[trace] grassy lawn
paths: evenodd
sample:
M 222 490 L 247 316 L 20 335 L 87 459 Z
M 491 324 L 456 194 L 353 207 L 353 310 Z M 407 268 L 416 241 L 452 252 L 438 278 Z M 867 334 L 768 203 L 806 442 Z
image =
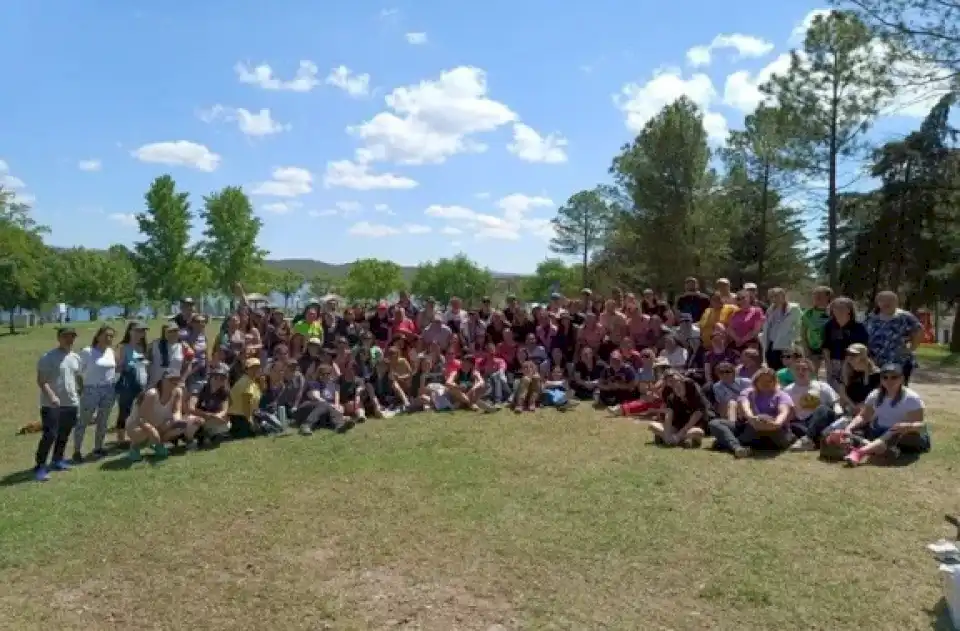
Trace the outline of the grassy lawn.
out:
M 960 415 L 934 411 L 934 452 L 910 467 L 845 470 L 805 454 L 742 462 L 710 451 L 671 451 L 653 448 L 641 423 L 608 420 L 590 410 L 568 413 L 420 416 L 365 423 L 347 435 L 259 439 L 127 468 L 114 461 L 85 465 L 44 485 L 23 482 L 18 472 L 31 466 L 36 436 L 14 436 L 15 428 L 36 417 L 32 369 L 39 353 L 52 345 L 53 330 L 0 338 L 0 478 L 0 627 L 7 629 L 429 629 L 616 629 L 635 630 L 948 629 L 936 568 L 923 546 L 949 533 L 941 515 L 959 509 Z
M 960 368 L 960 354 L 950 352 L 948 346 L 931 344 L 920 346 L 917 351 L 918 360 L 923 364 L 928 364 L 932 367 L 953 368 Z

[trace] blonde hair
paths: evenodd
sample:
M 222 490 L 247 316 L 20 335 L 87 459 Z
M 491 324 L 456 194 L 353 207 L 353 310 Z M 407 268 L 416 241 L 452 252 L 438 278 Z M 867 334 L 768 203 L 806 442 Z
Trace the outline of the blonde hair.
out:
M 867 367 L 864 375 L 869 376 L 880 372 L 879 368 L 867 354 L 853 355 L 847 355 L 845 357 L 841 370 L 841 381 L 845 386 L 851 377 L 853 372 L 860 372 L 853 367 L 851 360 L 855 357 L 861 357 L 865 360 Z

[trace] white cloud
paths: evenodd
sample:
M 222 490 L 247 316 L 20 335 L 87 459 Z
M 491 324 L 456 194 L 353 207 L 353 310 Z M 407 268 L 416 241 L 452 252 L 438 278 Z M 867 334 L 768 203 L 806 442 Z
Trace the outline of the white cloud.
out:
M 497 206 L 502 212 L 501 216 L 480 213 L 466 207 L 457 205 L 431 205 L 425 211 L 425 215 L 450 221 L 453 225 L 448 225 L 441 231 L 445 234 L 458 234 L 464 230 L 474 235 L 476 239 L 518 240 L 524 232 L 541 238 L 549 233 L 552 237 L 552 227 L 548 219 L 538 218 L 529 218 L 524 214 L 535 208 L 553 206 L 553 202 L 545 197 L 515 194 L 504 197 L 497 202 Z
M 522 160 L 529 162 L 553 164 L 567 162 L 567 156 L 564 148 L 567 146 L 568 142 L 564 137 L 558 134 L 550 134 L 545 137 L 540 135 L 536 130 L 522 123 L 516 122 L 513 126 L 513 142 L 508 145 L 508 150 Z
M 376 238 L 380 238 L 399 234 L 401 232 L 397 229 L 383 224 L 376 224 L 366 221 L 362 221 L 352 225 L 348 231 L 349 235 Z
M 335 203 L 336 208 L 344 214 L 354 214 L 359 212 L 362 210 L 362 206 L 359 202 L 353 201 L 339 201 Z
M 240 82 L 257 86 L 266 90 L 302 92 L 309 92 L 319 85 L 318 68 L 311 60 L 301 60 L 293 79 L 284 81 L 274 76 L 272 67 L 264 63 L 253 68 L 243 63 L 237 63 L 234 68 Z
M 308 215 L 312 217 L 326 217 L 338 215 L 338 211 L 333 209 L 327 209 L 325 210 L 312 210 L 308 212 Z
M 203 145 L 183 140 L 146 144 L 131 152 L 132 156 L 143 162 L 177 166 L 184 166 L 211 173 L 217 169 L 222 158 Z
M 138 223 L 135 214 L 131 213 L 113 213 L 107 216 L 111 220 L 122 225 L 123 226 L 129 228 L 138 228 Z
M 347 130 L 365 143 L 357 152 L 357 162 L 393 161 L 403 164 L 440 164 L 457 153 L 486 151 L 486 146 L 471 136 L 491 131 L 517 120 L 518 116 L 506 105 L 487 97 L 486 73 L 477 67 L 460 66 L 441 73 L 439 78 L 397 88 L 384 98 L 389 110 L 378 113 L 370 120 Z
M 37 199 L 35 195 L 26 193 L 21 193 L 16 195 L 14 199 L 17 203 L 24 204 L 29 206 L 33 206 Z
M 446 226 L 441 230 L 441 234 L 453 236 L 462 234 L 464 232 L 460 229 L 452 226 Z
M 412 45 L 422 45 L 427 43 L 428 39 L 426 33 L 422 32 L 409 32 L 405 34 L 407 42 Z
M 368 164 L 352 162 L 348 160 L 341 160 L 328 162 L 326 172 L 324 176 L 324 187 L 329 188 L 339 187 L 357 190 L 392 189 L 411 189 L 418 186 L 418 182 L 410 178 L 389 173 L 372 173 Z
M 375 204 L 373 209 L 377 212 L 382 213 L 388 215 L 395 215 L 396 213 L 386 204 Z
M 290 124 L 282 124 L 272 118 L 269 108 L 263 108 L 255 114 L 243 108 L 232 108 L 218 104 L 209 109 L 199 112 L 199 117 L 205 122 L 211 123 L 217 121 L 235 122 L 242 133 L 249 136 L 258 137 L 280 133 L 292 129 Z
M 264 204 L 262 207 L 263 210 L 274 214 L 286 214 L 302 206 L 299 202 L 291 201 L 287 202 L 275 202 Z
M 665 69 L 655 73 L 652 79 L 642 85 L 632 82 L 623 86 L 620 93 L 613 96 L 614 104 L 626 115 L 626 126 L 633 133 L 641 132 L 645 124 L 654 117 L 666 106 L 685 96 L 702 109 L 704 126 L 711 141 L 717 143 L 723 142 L 728 134 L 728 125 L 724 116 L 711 110 L 718 96 L 710 77 L 702 73 L 695 73 L 687 80 L 678 69 Z
M 687 51 L 687 60 L 692 66 L 697 67 L 709 65 L 712 60 L 712 52 L 729 48 L 735 51 L 734 60 L 761 57 L 773 51 L 774 44 L 758 37 L 736 33 L 717 35 L 709 45 L 695 46 Z
M 829 15 L 833 9 L 825 8 L 821 8 L 812 10 L 806 14 L 804 18 L 795 25 L 790 36 L 790 44 L 802 46 L 805 40 L 806 34 L 816 17 Z
M 310 193 L 312 189 L 313 176 L 307 169 L 296 167 L 278 167 L 273 170 L 270 180 L 255 184 L 251 192 L 254 195 L 258 195 L 282 197 L 296 197 Z
M 342 65 L 332 69 L 326 79 L 326 83 L 342 90 L 352 97 L 360 97 L 368 95 L 370 90 L 370 74 L 355 74 L 350 69 Z
M 102 162 L 98 159 L 88 159 L 86 160 L 82 160 L 78 162 L 78 169 L 89 172 L 94 172 L 102 170 Z
M 9 174 L 0 174 L 0 186 L 9 190 L 25 189 L 25 182 L 20 178 Z
M 432 228 L 428 226 L 416 224 L 406 224 L 403 229 L 406 232 L 410 234 L 424 234 L 432 232 Z
M 782 75 L 790 68 L 791 58 L 789 53 L 784 53 L 765 66 L 754 75 L 747 71 L 737 71 L 727 76 L 724 87 L 723 100 L 724 104 L 737 109 L 745 113 L 750 113 L 762 102 L 769 98 L 760 91 L 760 86 L 770 80 L 774 74 Z

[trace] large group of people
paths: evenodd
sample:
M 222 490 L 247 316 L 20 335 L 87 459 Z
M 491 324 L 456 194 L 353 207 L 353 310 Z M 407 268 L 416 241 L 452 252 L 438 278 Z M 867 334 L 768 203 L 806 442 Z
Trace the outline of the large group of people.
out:
M 462 409 L 490 413 L 507 408 L 520 415 L 546 406 L 562 411 L 590 404 L 615 416 L 647 419 L 655 444 L 695 449 L 709 436 L 715 448 L 743 459 L 758 450 L 822 451 L 855 466 L 876 457 L 929 451 L 930 439 L 922 398 L 908 386 L 923 328 L 914 315 L 899 308 L 897 294 L 882 291 L 862 321 L 853 302 L 825 287 L 814 288 L 808 309 L 790 301 L 784 288 L 770 288 L 763 302 L 754 283 L 735 291 L 727 279 L 717 279 L 709 296 L 701 291 L 698 280 L 690 277 L 672 305 L 647 288 L 639 297 L 616 289 L 604 298 L 585 288 L 576 299 L 553 294 L 547 304 L 526 306 L 510 295 L 500 310 L 486 298 L 469 310 L 455 296 L 443 308 L 428 296 L 417 304 L 403 292 L 394 303 L 380 302 L 371 308 L 312 302 L 291 321 L 280 309 L 253 307 L 237 285 L 237 309 L 216 330 L 188 297 L 153 341 L 144 322 L 128 322 L 120 340 L 111 326 L 100 326 L 89 345 L 75 352 L 77 332 L 69 327 L 57 329 L 58 345 L 38 360 L 36 382 L 40 391 L 41 435 L 36 455 L 35 479 L 45 482 L 52 472 L 105 457 L 109 418 L 116 403 L 116 442 L 133 462 L 141 459 L 143 448 L 162 459 L 171 447 L 213 449 L 225 441 L 297 430 L 306 436 L 323 427 L 341 433 L 371 418 Z M 93 451 L 83 453 L 86 429 L 94 424 Z M 65 455 L 72 435 L 72 459 Z

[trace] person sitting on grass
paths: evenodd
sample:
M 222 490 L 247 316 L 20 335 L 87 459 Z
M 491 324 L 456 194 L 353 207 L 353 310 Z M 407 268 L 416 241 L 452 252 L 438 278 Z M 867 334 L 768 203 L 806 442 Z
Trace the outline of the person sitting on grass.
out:
M 614 416 L 642 416 L 663 411 L 663 391 L 665 383 L 665 375 L 670 369 L 669 359 L 661 358 L 654 360 L 649 368 L 649 375 L 642 380 L 638 380 L 637 389 L 638 398 L 608 408 L 607 411 Z
M 749 381 L 762 366 L 762 359 L 759 351 L 754 348 L 747 348 L 740 354 L 740 364 L 737 368 L 736 373 L 738 378 L 744 378 Z
M 604 365 L 597 360 L 594 350 L 588 346 L 583 346 L 580 350 L 579 360 L 574 364 L 571 376 L 571 384 L 575 397 L 582 401 L 592 401 L 596 392 L 599 381 L 602 377 L 604 372 Z
M 509 401 L 511 393 L 506 374 L 507 365 L 505 361 L 496 354 L 496 345 L 491 341 L 486 343 L 483 355 L 478 358 L 478 362 L 481 374 L 487 387 L 483 399 L 494 406 L 499 406 Z
M 230 433 L 233 438 L 246 438 L 256 435 L 257 427 L 255 412 L 259 410 L 262 391 L 259 380 L 261 365 L 260 359 L 253 357 L 248 357 L 243 362 L 244 373 L 233 386 L 230 393 L 230 403 L 228 411 L 230 422 Z
M 133 463 L 143 460 L 141 449 L 145 446 L 151 446 L 155 457 L 164 458 L 168 455 L 168 451 L 163 442 L 159 432 L 150 420 L 144 417 L 141 412 L 147 392 L 144 392 L 137 396 L 131 406 L 125 427 L 126 435 L 129 441 L 129 447 L 126 458 Z
M 839 396 L 828 383 L 817 380 L 814 362 L 807 358 L 795 359 L 792 368 L 795 378 L 795 382 L 783 390 L 793 401 L 794 413 L 791 426 L 795 435 L 799 435 L 800 439 L 791 446 L 791 451 L 812 451 L 819 448 L 823 434 L 837 419 L 842 410 L 839 405 Z
M 363 388 L 363 384 L 357 374 L 356 368 L 353 362 L 348 362 L 342 368 L 339 381 L 339 400 L 345 417 L 352 419 L 356 422 L 363 422 L 366 420 L 364 407 L 362 402 Z
M 228 417 L 228 413 L 230 398 L 229 375 L 229 369 L 226 365 L 221 364 L 208 368 L 208 379 L 199 392 L 190 396 L 187 405 L 187 420 L 199 428 L 196 436 L 199 448 L 208 445 L 214 447 L 218 446 L 223 437 L 229 434 L 230 424 Z
M 666 372 L 664 378 L 663 401 L 666 412 L 664 422 L 652 421 L 648 427 L 654 434 L 656 444 L 667 446 L 679 446 L 687 448 L 698 448 L 702 443 L 709 417 L 710 406 L 696 382 L 683 376 L 680 372 L 671 369 Z
M 380 354 L 373 366 L 373 373 L 366 384 L 367 400 L 367 413 L 375 418 L 391 418 L 409 406 L 409 400 L 401 387 L 390 371 L 389 365 Z
M 778 382 L 782 388 L 790 385 L 794 382 L 795 378 L 792 368 L 795 360 L 804 358 L 804 350 L 801 345 L 796 344 L 789 350 L 783 351 L 781 356 L 783 367 L 777 370 L 776 374 Z
M 541 385 L 541 378 L 536 363 L 526 358 L 521 365 L 521 375 L 516 381 L 515 386 L 513 404 L 512 402 L 514 412 L 519 413 L 526 411 L 531 412 L 535 411 L 537 403 L 540 397 Z
M 474 355 L 468 353 L 463 356 L 459 368 L 448 375 L 445 384 L 447 392 L 458 409 L 465 409 L 473 411 L 481 411 L 480 400 L 485 391 L 485 384 L 483 378 L 477 369 Z
M 575 407 L 576 403 L 570 399 L 570 395 L 569 386 L 561 366 L 554 366 L 548 379 L 542 381 L 540 400 L 540 405 L 544 407 L 552 407 L 562 411 L 566 411 Z
M 631 400 L 636 397 L 638 380 L 636 371 L 629 363 L 625 362 L 619 351 L 613 351 L 610 355 L 610 361 L 598 383 L 599 405 L 608 407 L 619 405 Z
M 891 363 L 881 367 L 882 385 L 867 397 L 860 412 L 849 423 L 841 422 L 832 428 L 826 442 L 848 444 L 853 446 L 844 459 L 848 466 L 855 467 L 874 457 L 883 455 L 895 459 L 903 452 L 918 454 L 927 453 L 931 448 L 931 441 L 927 424 L 924 417 L 925 405 L 918 393 L 904 385 L 904 372 L 901 364 Z
M 846 355 L 840 373 L 838 392 L 841 404 L 848 415 L 852 417 L 860 413 L 864 402 L 870 393 L 880 388 L 882 379 L 880 370 L 869 356 L 867 347 L 863 344 L 853 343 L 846 350 Z
M 714 405 L 716 417 L 735 420 L 738 401 L 741 394 L 752 385 L 751 379 L 745 377 L 737 376 L 735 366 L 728 362 L 723 362 L 716 367 L 717 380 L 713 383 L 710 392 Z
M 714 419 L 709 422 L 709 431 L 716 440 L 715 445 L 718 449 L 731 452 L 737 458 L 750 457 L 754 448 L 785 450 L 793 443 L 795 438 L 788 424 L 792 414 L 792 401 L 780 388 L 775 374 L 770 368 L 763 368 L 754 375 L 752 386 L 741 394 L 738 402 L 737 419 L 732 419 L 723 417 Z

